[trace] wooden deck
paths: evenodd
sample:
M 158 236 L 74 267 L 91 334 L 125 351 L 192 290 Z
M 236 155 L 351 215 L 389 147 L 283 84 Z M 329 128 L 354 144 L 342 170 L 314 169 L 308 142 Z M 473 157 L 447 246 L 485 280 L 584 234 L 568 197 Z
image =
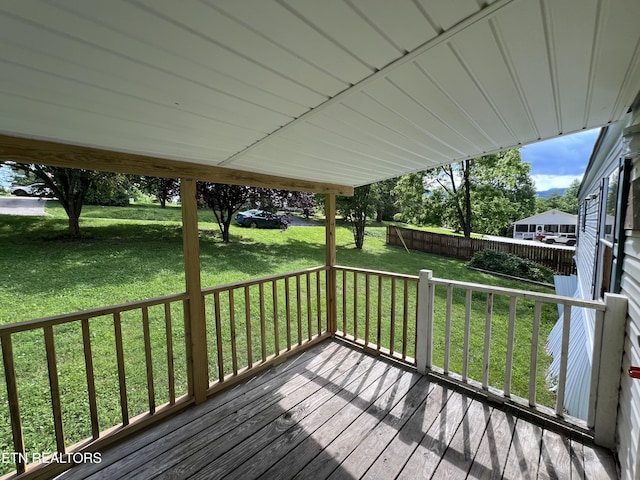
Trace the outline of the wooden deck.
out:
M 616 479 L 615 464 L 610 452 L 591 446 L 578 435 L 562 435 L 519 418 L 517 413 L 504 411 L 475 399 L 468 392 L 441 384 L 432 378 L 374 357 L 338 341 L 326 341 L 287 361 L 102 453 L 102 463 L 79 465 L 60 476 L 60 480 L 133 478 L 218 479 L 222 478 L 253 479 L 342 479 L 505 478 Z

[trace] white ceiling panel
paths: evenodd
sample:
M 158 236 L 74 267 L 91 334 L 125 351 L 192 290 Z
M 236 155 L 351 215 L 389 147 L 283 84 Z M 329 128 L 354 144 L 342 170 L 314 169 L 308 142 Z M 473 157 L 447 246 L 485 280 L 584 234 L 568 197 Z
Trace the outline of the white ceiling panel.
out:
M 640 3 L 636 0 L 393 0 L 139 0 L 22 0 L 0 2 L 0 134 L 82 145 L 319 182 L 355 186 L 618 121 L 627 112 L 640 89 Z

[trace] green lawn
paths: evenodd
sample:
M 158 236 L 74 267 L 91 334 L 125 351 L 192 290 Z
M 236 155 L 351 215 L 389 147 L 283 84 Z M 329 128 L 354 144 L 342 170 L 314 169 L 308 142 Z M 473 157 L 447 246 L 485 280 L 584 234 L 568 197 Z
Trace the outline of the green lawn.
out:
M 0 216 L 0 268 L 4 274 L 0 277 L 0 324 L 4 324 L 177 293 L 184 291 L 180 207 L 170 206 L 163 210 L 154 205 L 135 205 L 128 207 L 85 207 L 81 218 L 82 242 L 71 242 L 64 238 L 67 220 L 63 210 L 56 202 L 48 202 L 49 218 Z M 324 227 L 291 227 L 287 230 L 258 230 L 232 227 L 230 244 L 223 244 L 211 211 L 201 211 L 200 236 L 202 283 L 205 288 L 253 278 L 295 271 L 324 264 Z M 340 265 L 417 275 L 420 269 L 431 269 L 436 277 L 532 290 L 531 286 L 467 270 L 465 262 L 385 245 L 385 225 L 371 225 L 362 251 L 356 250 L 350 229 L 343 226 L 337 228 L 337 258 Z M 13 337 L 25 438 L 28 451 L 51 451 L 54 447 L 43 342 L 41 332 L 27 332 Z M 80 326 L 69 325 L 55 328 L 67 443 L 78 441 L 90 434 L 88 418 Z M 119 410 L 112 321 L 107 318 L 92 321 L 91 331 L 98 385 L 101 428 L 118 423 Z M 139 347 L 142 335 L 138 319 L 133 315 L 123 315 L 128 388 L 131 415 L 144 412 L 146 403 L 144 353 Z M 520 395 L 526 393 L 531 320 L 530 305 L 519 306 L 516 340 L 517 346 L 513 391 Z M 504 351 L 507 318 L 504 301 L 496 301 L 492 337 L 492 380 L 504 374 Z M 480 295 L 473 306 L 471 377 L 480 380 L 484 334 L 484 296 Z M 166 346 L 162 312 L 151 309 L 150 317 L 155 372 L 162 371 Z M 434 363 L 442 365 L 443 353 L 445 291 L 437 288 Z M 460 371 L 461 360 L 462 324 L 457 320 L 453 324 L 452 371 Z M 539 402 L 550 405 L 554 396 L 544 389 L 544 371 L 549 361 L 541 348 Z M 186 372 L 183 356 L 176 347 L 176 378 L 178 394 L 186 389 Z M 544 310 L 541 332 L 542 343 L 558 317 L 555 308 Z M 0 451 L 13 451 L 8 422 L 0 424 Z M 175 345 L 180 346 L 182 310 L 176 304 L 173 309 Z M 167 400 L 166 380 L 158 376 L 156 388 L 159 404 Z M 0 387 L 0 418 L 8 418 L 6 391 Z M 463 306 L 458 305 L 453 312 L 458 319 L 464 317 Z M 389 338 L 388 326 L 384 321 L 382 338 Z M 383 310 L 388 311 L 391 299 L 385 296 Z M 358 296 L 362 295 L 363 281 L 358 281 Z M 213 358 L 209 367 L 215 371 L 216 365 Z

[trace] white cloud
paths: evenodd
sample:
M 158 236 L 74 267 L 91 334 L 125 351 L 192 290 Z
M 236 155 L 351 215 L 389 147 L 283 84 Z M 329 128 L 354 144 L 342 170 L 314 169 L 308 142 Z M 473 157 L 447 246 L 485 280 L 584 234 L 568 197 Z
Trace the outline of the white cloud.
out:
M 575 179 L 582 180 L 582 175 L 578 176 L 574 175 L 555 175 L 541 174 L 539 175 L 531 175 L 531 176 L 535 182 L 536 191 L 544 191 L 548 190 L 552 188 L 567 188 Z

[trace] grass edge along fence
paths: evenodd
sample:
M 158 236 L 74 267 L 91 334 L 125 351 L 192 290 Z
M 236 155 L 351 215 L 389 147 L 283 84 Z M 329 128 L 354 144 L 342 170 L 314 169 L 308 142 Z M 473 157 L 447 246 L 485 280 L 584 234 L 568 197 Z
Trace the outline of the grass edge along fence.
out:
M 500 241 L 462 237 L 435 233 L 388 225 L 386 231 L 386 241 L 388 245 L 404 246 L 409 249 L 449 257 L 465 260 L 470 260 L 474 254 L 483 250 L 489 249 L 512 254 L 532 261 L 545 266 L 551 269 L 559 275 L 571 275 L 576 273 L 573 259 L 575 252 L 571 249 L 558 248 L 532 242 L 531 244 L 504 242 Z

